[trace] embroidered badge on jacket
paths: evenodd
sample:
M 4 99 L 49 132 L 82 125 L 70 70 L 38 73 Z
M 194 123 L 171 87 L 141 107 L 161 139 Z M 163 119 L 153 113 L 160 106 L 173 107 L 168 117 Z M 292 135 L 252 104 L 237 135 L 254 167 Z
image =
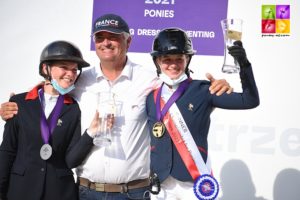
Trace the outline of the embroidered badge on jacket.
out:
M 189 103 L 188 108 L 189 111 L 193 111 L 193 106 L 194 108 L 193 104 Z

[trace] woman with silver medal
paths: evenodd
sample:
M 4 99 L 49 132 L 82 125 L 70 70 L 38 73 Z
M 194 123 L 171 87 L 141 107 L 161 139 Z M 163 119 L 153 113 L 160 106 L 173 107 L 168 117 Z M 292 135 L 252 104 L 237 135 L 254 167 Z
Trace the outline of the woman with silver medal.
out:
M 65 41 L 54 41 L 47 45 L 43 50 L 40 58 L 39 73 L 45 80 L 28 92 L 23 93 L 12 96 L 10 100 L 18 104 L 18 113 L 11 119 L 6 121 L 0 152 L 0 200 L 20 200 L 51 200 L 56 199 L 67 200 L 71 199 L 74 200 L 78 199 L 77 194 L 77 187 L 74 180 L 72 169 L 82 162 L 85 155 L 80 155 L 76 146 L 86 140 L 92 141 L 91 137 L 87 136 L 81 136 L 80 118 L 81 114 L 79 107 L 76 101 L 67 94 L 75 87 L 74 85 L 79 77 L 83 68 L 90 64 L 83 60 L 81 52 L 76 46 L 69 42 Z M 85 154 L 90 150 L 86 149 L 84 153 Z
M 246 56 L 242 43 L 239 40 L 234 46 L 229 48 L 229 52 L 239 63 L 241 67 L 240 77 L 242 81 L 243 93 L 228 92 L 221 95 L 212 94 L 209 90 L 210 82 L 203 80 L 193 80 L 190 76 L 190 71 L 188 67 L 192 57 L 195 53 L 191 40 L 184 31 L 178 28 L 167 28 L 158 33 L 154 40 L 151 54 L 156 67 L 158 76 L 163 82 L 159 88 L 150 93 L 147 98 L 146 107 L 149 127 L 152 132 L 151 137 L 151 172 L 157 174 L 158 178 L 161 183 L 161 190 L 158 195 L 152 195 L 150 199 L 159 200 L 169 200 L 167 199 L 188 200 L 194 199 L 209 200 L 216 199 L 219 191 L 219 185 L 216 179 L 213 177 L 208 154 L 208 144 L 207 139 L 210 123 L 210 115 L 215 107 L 227 109 L 249 109 L 254 108 L 259 105 L 259 98 L 252 70 L 252 67 Z

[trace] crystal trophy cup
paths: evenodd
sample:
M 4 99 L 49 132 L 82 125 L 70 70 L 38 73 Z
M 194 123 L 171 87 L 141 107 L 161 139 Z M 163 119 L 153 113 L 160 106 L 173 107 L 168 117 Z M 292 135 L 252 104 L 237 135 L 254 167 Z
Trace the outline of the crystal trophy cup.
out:
M 224 62 L 222 68 L 222 72 L 231 74 L 232 73 L 237 73 L 241 70 L 239 64 L 236 59 L 233 58 L 228 52 L 228 47 L 233 46 L 233 43 L 238 40 L 241 40 L 242 34 L 242 25 L 243 21 L 240 19 L 223 19 L 225 20 L 221 20 L 221 24 L 224 38 Z
M 116 109 L 117 109 L 114 97 L 112 93 L 110 92 L 99 92 L 97 96 L 97 101 L 98 103 L 97 108 L 99 112 L 99 120 L 100 120 L 97 132 L 93 141 L 93 143 L 97 146 L 101 146 L 101 147 L 110 145 L 112 141 L 112 133 L 113 123 L 116 113 Z

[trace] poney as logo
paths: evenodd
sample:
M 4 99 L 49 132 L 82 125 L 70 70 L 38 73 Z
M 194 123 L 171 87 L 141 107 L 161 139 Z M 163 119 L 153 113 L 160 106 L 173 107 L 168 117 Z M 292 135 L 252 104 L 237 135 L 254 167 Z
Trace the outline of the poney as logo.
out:
M 290 32 L 290 5 L 262 5 L 262 9 L 261 16 L 262 16 L 261 25 L 262 35 L 265 36 L 289 36 Z

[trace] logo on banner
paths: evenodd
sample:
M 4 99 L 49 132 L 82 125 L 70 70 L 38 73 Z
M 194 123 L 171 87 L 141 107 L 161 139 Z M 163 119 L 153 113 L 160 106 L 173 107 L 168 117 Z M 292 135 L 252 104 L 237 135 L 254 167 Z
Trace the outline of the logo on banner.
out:
M 262 14 L 261 26 L 262 37 L 268 36 L 271 37 L 281 37 L 290 36 L 290 5 L 262 5 L 262 11 L 261 16 Z

